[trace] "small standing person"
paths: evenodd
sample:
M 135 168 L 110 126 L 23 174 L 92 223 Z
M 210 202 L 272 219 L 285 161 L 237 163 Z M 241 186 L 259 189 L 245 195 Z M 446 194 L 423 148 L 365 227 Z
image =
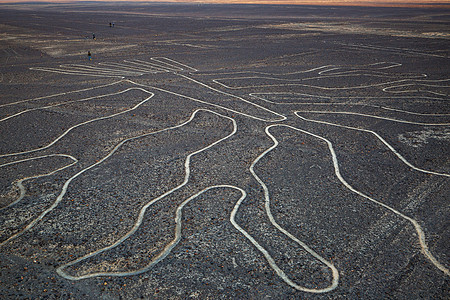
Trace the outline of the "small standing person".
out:
M 89 50 L 88 52 L 88 56 L 89 62 L 91 59 L 91 54 Z
M 92 37 L 93 35 L 93 40 L 96 40 L 95 33 L 93 33 L 93 34 Z
M 109 26 L 110 27 L 112 27 L 112 23 L 110 21 Z

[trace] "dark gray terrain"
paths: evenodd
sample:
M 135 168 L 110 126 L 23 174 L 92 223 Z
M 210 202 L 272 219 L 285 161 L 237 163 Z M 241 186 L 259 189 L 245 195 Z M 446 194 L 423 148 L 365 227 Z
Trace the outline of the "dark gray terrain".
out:
M 450 282 L 449 212 L 450 154 L 450 9 L 232 5 L 134 4 L 85 3 L 81 4 L 0 5 L 0 299 L 448 299 Z

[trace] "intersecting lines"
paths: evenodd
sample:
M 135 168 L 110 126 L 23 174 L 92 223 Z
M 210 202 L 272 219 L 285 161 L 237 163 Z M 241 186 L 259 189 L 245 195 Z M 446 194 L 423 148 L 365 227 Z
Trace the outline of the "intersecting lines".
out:
M 165 57 L 154 57 L 147 61 L 143 61 L 138 59 L 130 60 L 125 60 L 121 63 L 109 62 L 101 62 L 97 64 L 88 65 L 74 64 L 61 65 L 58 67 L 53 68 L 49 67 L 37 67 L 29 68 L 32 70 L 43 71 L 71 75 L 87 76 L 104 77 L 104 78 L 111 77 L 125 78 L 126 77 L 137 77 L 148 74 L 154 74 L 164 72 L 179 72 L 186 71 L 193 72 L 198 71 L 191 67 Z
M 341 173 L 337 156 L 331 141 L 323 137 L 304 130 L 287 125 L 271 125 L 266 128 L 266 133 L 271 137 L 274 142 L 274 146 L 265 151 L 268 152 L 278 145 L 277 139 L 270 133 L 270 128 L 281 126 L 295 130 L 312 136 L 325 142 L 327 145 L 331 155 L 335 174 L 341 183 L 348 189 L 354 193 L 388 210 L 410 222 L 413 226 L 417 233 L 420 245 L 423 253 L 434 265 L 448 276 L 450 276 L 450 272 L 448 268 L 440 263 L 429 250 L 426 241 L 424 232 L 422 228 L 416 220 L 404 214 L 390 206 L 367 195 L 356 189 L 345 180 Z M 450 177 L 448 174 L 436 174 L 438 175 L 442 175 Z M 266 193 L 266 199 L 268 199 L 268 190 Z M 270 201 L 266 200 L 268 204 L 269 207 Z M 417 170 L 423 172 L 425 171 L 419 170 Z
M 411 237 L 404 246 L 420 250 L 431 264 L 449 277 L 448 267 L 427 243 L 427 224 L 416 215 L 426 196 L 411 200 L 410 193 L 419 183 L 433 181 L 433 186 L 444 185 L 450 177 L 446 157 L 430 156 L 429 147 L 448 149 L 448 137 L 450 109 L 446 109 L 447 80 L 429 80 L 426 74 L 395 73 L 403 64 L 386 62 L 357 66 L 326 65 L 286 74 L 255 72 L 219 73 L 200 73 L 197 69 L 169 58 L 157 57 L 146 60 L 139 59 L 78 65 L 70 64 L 54 68 L 41 67 L 34 70 L 81 76 L 115 77 L 124 79 L 97 86 L 3 104 L 0 125 L 5 135 L 17 137 L 2 147 L 0 170 L 13 174 L 1 182 L 7 187 L 2 193 L 2 248 L 33 235 L 49 248 L 53 237 L 57 236 L 60 244 L 72 246 L 59 249 L 60 261 L 55 272 L 70 281 L 103 276 L 130 276 L 152 271 L 157 264 L 178 259 L 177 249 L 194 237 L 205 233 L 192 225 L 192 218 L 201 214 L 204 205 L 228 207 L 220 215 L 228 237 L 246 243 L 255 258 L 267 265 L 282 283 L 298 291 L 310 293 L 327 293 L 339 287 L 341 269 L 347 271 L 336 257 L 352 255 L 351 251 L 360 251 L 361 237 L 350 232 L 370 231 L 372 223 L 402 226 Z M 368 94 L 367 90 L 388 93 L 388 97 Z M 30 174 L 25 167 L 32 164 L 38 166 Z M 58 182 L 39 192 L 52 179 Z M 232 256 L 235 268 L 239 252 Z M 64 122 L 57 116 L 68 116 Z
M 75 104 L 86 101 L 101 100 L 108 102 L 108 98 L 132 91 L 143 91 L 145 96 L 138 101 L 135 105 L 130 108 L 120 109 L 115 109 L 117 112 L 112 113 L 106 109 L 107 113 L 103 112 L 94 105 L 94 109 L 99 113 L 103 113 L 103 116 L 95 118 L 90 118 L 82 122 L 76 123 L 64 130 L 59 134 L 54 135 L 49 141 L 38 147 L 21 151 L 2 154 L 0 154 L 0 158 L 5 157 L 21 155 L 44 150 L 52 146 L 67 135 L 73 130 L 93 122 L 114 118 L 121 115 L 126 114 L 138 108 L 152 98 L 154 94 L 150 93 L 142 88 L 129 88 L 118 92 L 79 100 L 67 101 L 60 103 L 32 109 L 28 109 L 15 114 L 14 117 L 21 117 L 27 119 L 31 118 L 29 113 L 35 113 L 40 109 L 39 115 L 41 119 L 44 114 L 55 115 L 57 112 L 47 109 L 57 107 L 62 107 Z M 12 125 L 3 123 L 5 132 L 10 131 L 19 132 L 22 130 L 26 130 L 28 134 L 22 134 L 22 136 L 27 136 L 28 139 L 34 139 L 30 136 L 32 131 L 23 126 L 17 127 L 13 127 Z M 42 128 L 42 134 L 47 134 L 49 127 L 45 128 Z M 36 134 L 40 132 L 35 128 L 34 133 Z M 11 147 L 17 148 L 19 146 L 12 144 Z M 86 109 L 88 105 L 84 104 L 84 109 Z M 1 121 L 7 121 L 9 118 Z M 20 121 L 15 124 L 21 124 Z M 56 131 L 56 129 L 52 129 L 51 131 Z M 34 124 L 28 124 L 32 126 Z
M 264 88 L 282 86 L 291 86 L 306 87 L 321 90 L 340 90 L 363 89 L 395 85 L 417 79 L 421 79 L 428 76 L 424 74 L 394 73 L 390 68 L 398 67 L 402 64 L 394 63 L 387 63 L 383 62 L 364 66 L 357 66 L 353 67 L 329 65 L 298 72 L 283 74 L 277 74 L 261 73 L 245 76 L 236 77 L 237 73 L 229 73 L 227 77 L 213 79 L 212 81 L 219 85 L 228 89 Z

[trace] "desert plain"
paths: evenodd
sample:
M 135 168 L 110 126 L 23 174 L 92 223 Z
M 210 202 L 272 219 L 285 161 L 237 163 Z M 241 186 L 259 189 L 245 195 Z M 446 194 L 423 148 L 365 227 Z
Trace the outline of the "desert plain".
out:
M 1 299 L 449 299 L 450 238 L 449 230 L 450 136 L 450 9 L 440 8 L 390 8 L 251 5 L 164 4 L 82 2 L 77 4 L 1 4 L 0 9 L 0 295 Z

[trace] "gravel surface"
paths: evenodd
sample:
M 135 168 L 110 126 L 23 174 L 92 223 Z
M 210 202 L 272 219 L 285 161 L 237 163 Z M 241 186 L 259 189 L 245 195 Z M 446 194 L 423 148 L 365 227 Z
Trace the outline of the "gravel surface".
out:
M 80 4 L 0 5 L 0 299 L 449 299 L 450 256 L 448 223 L 450 186 L 449 25 L 449 9 L 436 9 L 234 5 Z

